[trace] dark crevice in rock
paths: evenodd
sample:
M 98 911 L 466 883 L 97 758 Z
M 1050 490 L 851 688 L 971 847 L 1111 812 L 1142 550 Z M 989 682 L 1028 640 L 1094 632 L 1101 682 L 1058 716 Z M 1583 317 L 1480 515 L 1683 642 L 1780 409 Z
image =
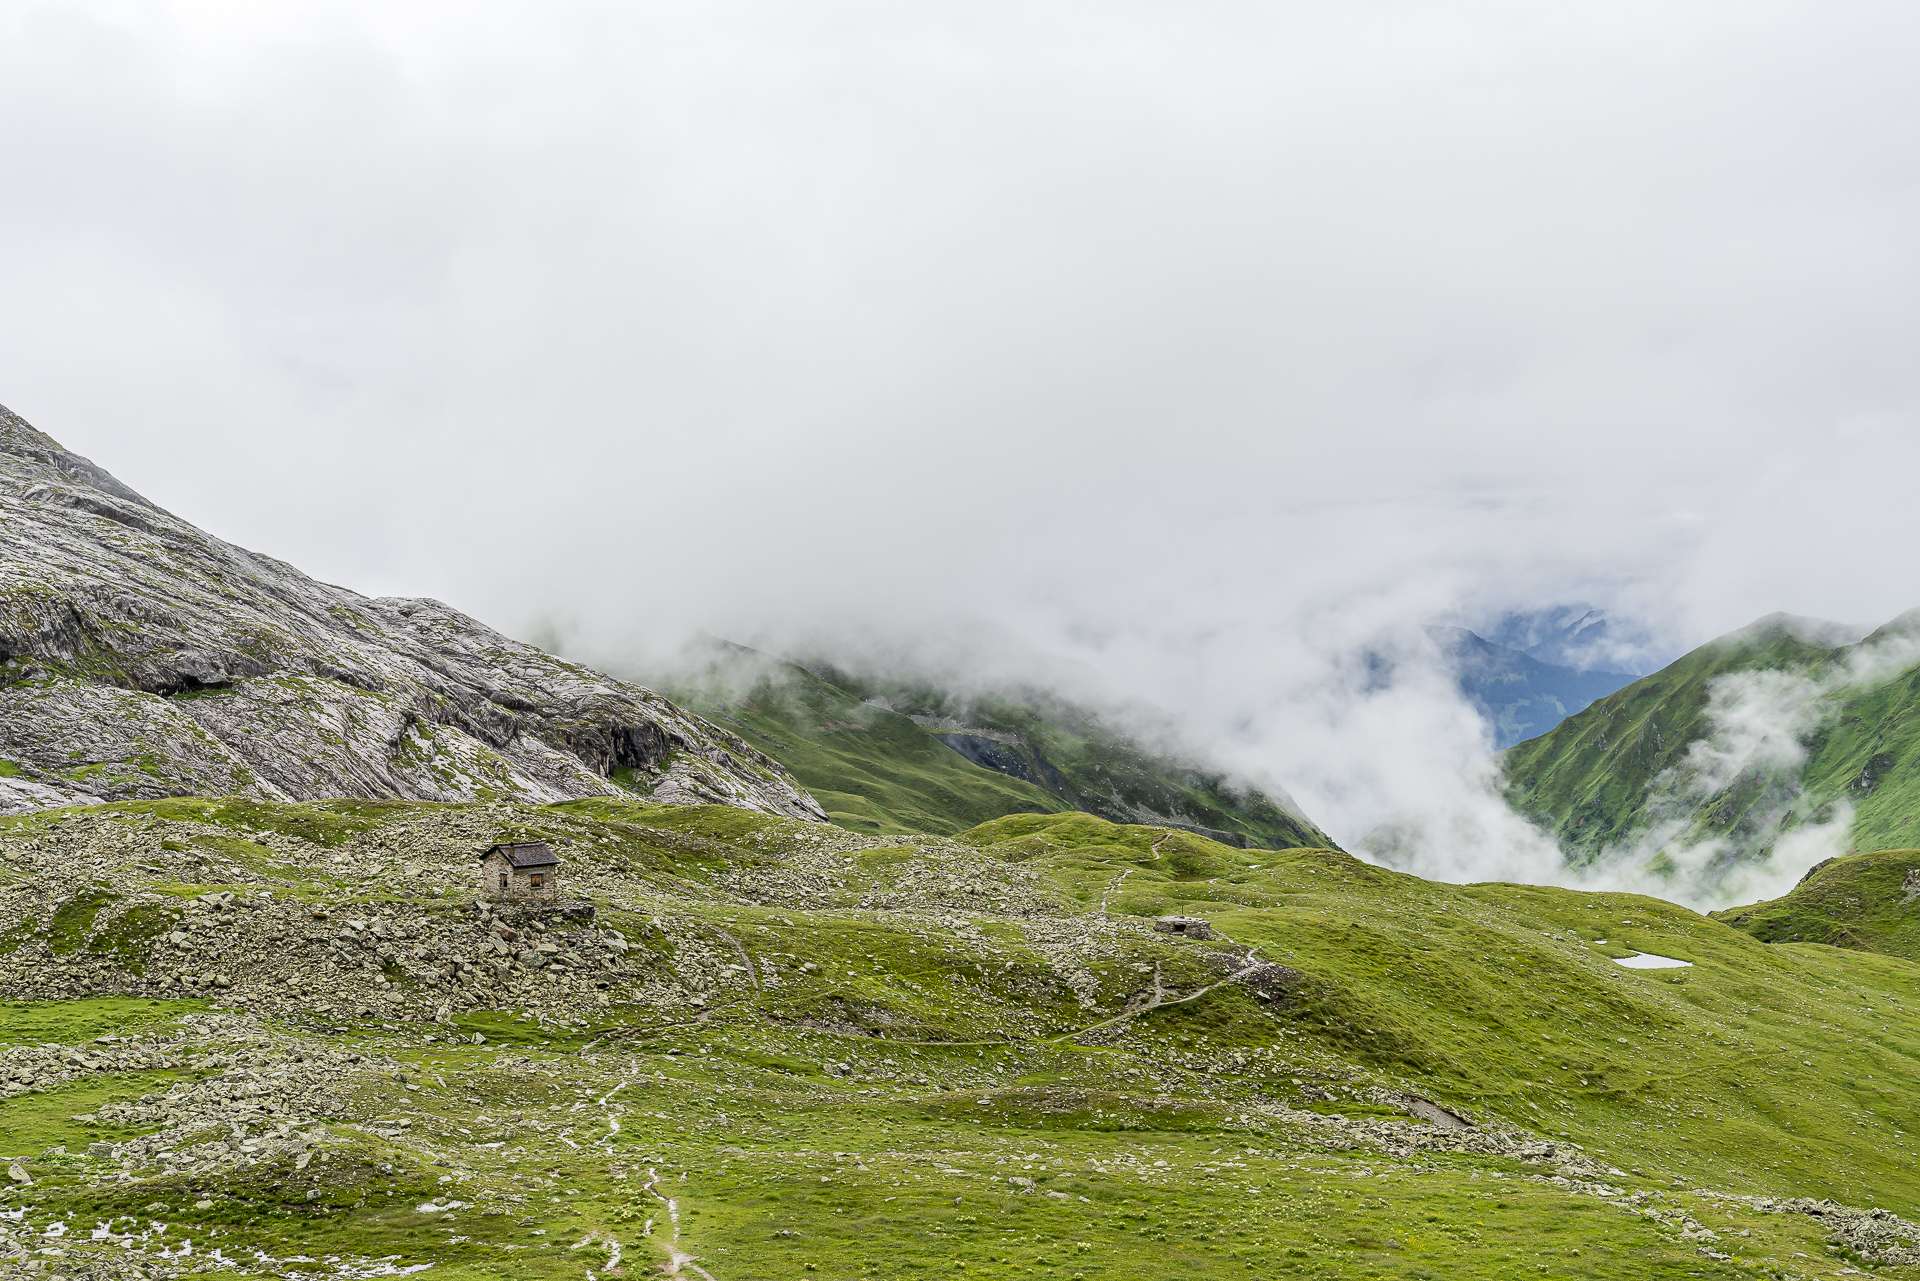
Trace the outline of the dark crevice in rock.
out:
M 637 724 L 589 725 L 569 728 L 566 733 L 567 749 L 604 778 L 611 777 L 616 769 L 625 768 L 647 773 L 654 773 L 672 750 L 673 744 L 660 726 L 650 723 Z

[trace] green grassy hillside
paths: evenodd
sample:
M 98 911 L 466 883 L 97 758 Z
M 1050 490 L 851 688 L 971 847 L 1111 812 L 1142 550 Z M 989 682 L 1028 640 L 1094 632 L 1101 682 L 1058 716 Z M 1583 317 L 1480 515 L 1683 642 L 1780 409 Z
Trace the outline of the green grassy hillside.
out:
M 700 1274 L 720 1280 L 998 1275 L 1121 1278 L 1802 1278 L 1867 1265 L 1879 1276 L 1920 1276 L 1918 967 L 1899 957 L 1756 938 L 1656 899 L 1531 887 L 1431 884 L 1326 850 L 1246 851 L 1171 829 L 1115 825 L 1082 813 L 1010 814 L 953 838 L 868 836 L 728 809 L 595 800 L 552 806 L 334 803 L 284 806 L 217 800 L 137 803 L 0 821 L 0 982 L 0 1170 L 19 1165 L 1 1196 L 0 1254 L 88 1278 L 313 1275 L 418 1270 L 455 1278 Z M 568 896 L 596 904 L 598 917 L 478 908 L 471 893 L 474 848 L 505 833 L 559 850 Z M 1149 927 L 1169 910 L 1204 918 L 1216 936 L 1182 940 Z M 1614 961 L 1638 949 L 1693 962 L 1683 970 L 1628 970 Z
M 1010 812 L 1058 812 L 1069 805 L 1048 791 L 971 762 L 904 715 L 873 706 L 801 668 L 740 646 L 714 641 L 706 648 L 706 661 L 654 685 L 680 705 L 729 728 L 786 766 L 841 826 L 864 832 L 949 834 Z
M 1223 773 L 1180 758 L 1176 750 L 1147 744 L 1139 734 L 1118 727 L 1100 714 L 1047 691 L 1032 689 L 962 695 L 927 683 L 850 670 L 808 660 L 808 667 L 864 699 L 878 699 L 926 726 L 953 747 L 994 768 L 1044 788 L 1073 808 L 1117 821 L 1181 827 L 1226 843 L 1265 848 L 1333 846 L 1334 842 L 1286 800 L 1237 783 Z M 1171 724 L 1161 736 L 1172 742 Z
M 1847 690 L 1809 741 L 1809 758 L 1803 775 L 1811 797 L 1844 801 L 1853 808 L 1852 843 L 1860 849 L 1872 850 L 1920 844 L 1920 665 L 1916 663 L 1864 689 Z M 1917 620 L 1911 615 L 1900 618 L 1861 642 L 1860 649 L 1893 642 L 1913 635 Z
M 1806 941 L 1920 960 L 1920 849 L 1894 849 L 1834 858 L 1814 867 L 1793 890 L 1778 899 L 1711 913 L 1716 918 L 1765 942 Z
M 1852 683 L 1843 675 L 1868 654 L 1888 654 L 1912 630 L 1906 617 L 1854 645 L 1823 644 L 1798 620 L 1775 617 L 1695 650 L 1673 664 L 1612 694 L 1545 734 L 1502 755 L 1510 804 L 1550 832 L 1576 863 L 1640 843 L 1723 841 L 1730 858 L 1764 858 L 1783 831 L 1851 815 L 1850 842 L 1863 849 L 1913 844 L 1920 834 L 1920 668 L 1899 661 L 1871 668 L 1866 680 Z M 1757 723 L 1769 726 L 1770 746 L 1715 781 L 1701 759 L 1708 748 L 1736 747 L 1743 733 L 1751 743 Z
M 1833 649 L 1805 639 L 1789 620 L 1771 620 L 1697 648 L 1672 664 L 1613 693 L 1539 737 L 1511 748 L 1502 756 L 1510 803 L 1552 834 L 1575 862 L 1588 860 L 1605 848 L 1628 844 L 1654 823 L 1663 807 L 1680 803 L 1689 748 L 1710 733 L 1708 712 L 1712 682 L 1726 674 L 1767 670 L 1821 676 L 1836 657 Z M 1738 833 L 1750 815 L 1763 816 L 1780 797 L 1768 788 L 1748 785 L 1730 789 L 1688 809 L 1692 827 L 1722 833 Z
M 861 675 L 812 659 L 803 667 L 727 641 L 708 640 L 683 660 L 673 674 L 649 676 L 647 683 L 705 718 L 726 726 L 789 768 L 840 825 L 864 832 L 956 832 L 1005 813 L 1080 810 L 1112 819 L 1180 827 L 1232 844 L 1266 848 L 1329 847 L 1335 844 L 1313 824 L 1273 798 L 1144 744 L 1075 704 L 1046 694 L 962 698 L 933 687 Z

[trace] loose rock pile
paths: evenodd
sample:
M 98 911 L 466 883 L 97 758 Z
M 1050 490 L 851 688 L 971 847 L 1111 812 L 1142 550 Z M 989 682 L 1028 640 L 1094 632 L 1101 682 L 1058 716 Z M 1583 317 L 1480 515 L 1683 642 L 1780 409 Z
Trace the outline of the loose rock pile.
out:
M 390 1073 L 392 1063 L 380 1057 L 269 1033 L 256 1020 L 230 1015 L 187 1015 L 154 1036 L 102 1037 L 84 1047 L 16 1047 L 0 1052 L 0 1074 L 8 1078 L 7 1096 L 52 1089 L 84 1079 L 134 1071 L 177 1070 L 218 1073 L 75 1117 L 81 1124 L 160 1130 L 130 1143 L 92 1143 L 85 1156 L 118 1167 L 124 1177 L 164 1164 L 169 1170 L 215 1172 L 241 1160 L 303 1150 L 313 1139 L 295 1132 L 347 1111 L 345 1102 L 363 1075 Z M 182 1140 L 211 1133 L 222 1136 L 182 1147 Z
M 1476 1127 L 1442 1128 L 1424 1120 L 1326 1114 L 1275 1104 L 1259 1109 L 1268 1122 L 1292 1130 L 1300 1141 L 1336 1151 L 1368 1146 L 1403 1160 L 1421 1152 L 1442 1152 L 1512 1157 L 1536 1165 L 1553 1167 L 1558 1180 L 1588 1185 L 1580 1190 L 1608 1196 L 1619 1195 L 1619 1190 L 1604 1181 L 1626 1174 L 1591 1157 L 1577 1144 L 1553 1141 L 1494 1121 Z M 1381 1090 L 1362 1091 L 1368 1100 L 1411 1112 L 1415 1099 Z
M 89 1046 L 76 1048 L 62 1045 L 19 1046 L 0 1051 L 0 1099 L 33 1091 L 51 1089 L 91 1075 L 129 1071 L 175 1069 L 194 1065 L 182 1056 L 180 1043 L 135 1041 L 121 1042 L 111 1036 Z
M 1828 1199 L 1816 1201 L 1808 1198 L 1778 1199 L 1755 1198 L 1749 1202 L 1757 1208 L 1780 1213 L 1792 1213 L 1814 1216 L 1833 1229 L 1828 1243 L 1857 1255 L 1865 1262 L 1880 1266 L 1908 1266 L 1920 1264 L 1920 1227 L 1885 1208 L 1860 1209 L 1846 1206 Z

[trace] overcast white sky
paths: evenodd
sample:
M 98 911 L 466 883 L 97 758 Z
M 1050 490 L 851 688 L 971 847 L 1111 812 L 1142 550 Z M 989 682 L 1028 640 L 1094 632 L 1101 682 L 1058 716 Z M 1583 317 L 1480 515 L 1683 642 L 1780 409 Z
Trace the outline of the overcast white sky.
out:
M 981 624 L 1034 649 L 1090 662 L 1123 689 L 1167 705 L 1246 768 L 1273 773 L 1345 840 L 1397 806 L 1426 803 L 1478 747 L 1478 729 L 1440 689 L 1358 699 L 1335 656 L 1385 628 L 1580 599 L 1642 617 L 1678 649 L 1777 609 L 1872 622 L 1920 603 L 1909 551 L 1919 389 L 1920 8 L 1900 3 L 1019 3 L 225 4 L 10 0 L 0 13 L 0 401 L 198 525 L 370 594 L 433 594 L 521 635 L 556 621 L 582 651 L 614 657 L 698 626 L 752 640 L 822 626 L 953 637 Z

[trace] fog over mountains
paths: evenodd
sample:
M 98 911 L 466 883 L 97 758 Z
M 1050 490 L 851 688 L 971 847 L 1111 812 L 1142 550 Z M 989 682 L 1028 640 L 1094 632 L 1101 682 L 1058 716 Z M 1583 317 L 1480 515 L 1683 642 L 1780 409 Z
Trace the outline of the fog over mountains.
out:
M 555 800 L 606 795 L 717 802 L 874 831 L 956 831 L 997 815 L 1075 809 L 1267 849 L 1336 844 L 1278 782 L 1256 785 L 1146 706 L 1098 712 L 1042 685 L 946 684 L 901 670 L 818 657 L 792 667 L 736 647 L 730 668 L 672 677 L 705 720 L 648 691 L 502 636 L 431 599 L 362 597 L 198 532 L 11 414 L 0 412 L 0 588 L 0 799 L 12 810 L 198 792 L 293 800 L 326 797 Z M 1426 628 L 1425 649 L 1371 669 L 1381 697 L 1420 696 L 1437 674 L 1499 755 L 1468 758 L 1460 789 L 1435 808 L 1405 808 L 1362 843 L 1374 856 L 1429 876 L 1615 883 L 1711 906 L 1782 887 L 1822 857 L 1920 839 L 1920 786 L 1905 782 L 1920 750 L 1906 741 L 1916 649 L 1911 615 L 1864 636 L 1842 625 L 1777 615 L 1707 644 L 1648 676 L 1546 663 L 1536 653 L 1584 661 L 1625 652 L 1593 610 L 1490 630 L 1530 641 L 1526 653 L 1457 627 Z
M 1873 629 L 1777 613 L 1700 646 L 1660 670 L 1621 686 L 1543 733 L 1502 751 L 1440 806 L 1399 814 L 1367 835 L 1361 846 L 1388 863 L 1451 879 L 1483 877 L 1634 890 L 1708 908 L 1782 894 L 1818 863 L 1856 852 L 1904 848 L 1920 843 L 1920 777 L 1909 727 L 1920 695 L 1920 610 Z

